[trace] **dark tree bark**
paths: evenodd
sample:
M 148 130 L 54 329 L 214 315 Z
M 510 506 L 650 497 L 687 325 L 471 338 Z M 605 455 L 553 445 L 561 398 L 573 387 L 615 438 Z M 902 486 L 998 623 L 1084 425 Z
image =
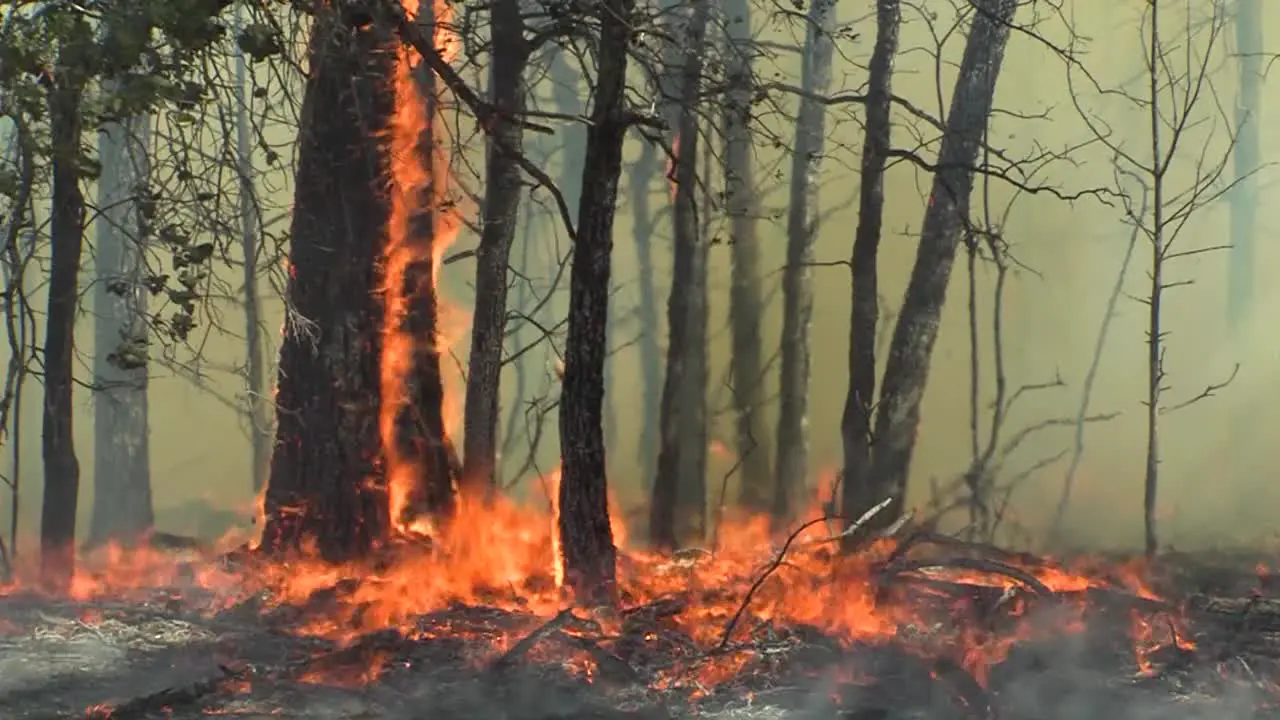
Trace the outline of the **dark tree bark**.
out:
M 386 32 L 372 24 L 353 29 L 340 21 L 336 12 L 320 12 L 314 22 L 310 50 L 311 64 L 303 101 L 287 295 L 289 305 L 279 360 L 276 443 L 267 493 L 263 549 L 282 552 L 313 540 L 326 559 L 339 560 L 366 553 L 387 535 L 390 527 L 385 479 L 380 462 L 379 410 L 383 309 L 376 296 L 382 282 L 380 266 L 383 243 L 372 240 L 388 222 L 387 166 L 377 138 L 384 132 L 394 108 L 394 92 L 387 80 L 395 58 Z
M 697 173 L 699 124 L 698 103 L 709 11 L 709 0 L 692 0 L 692 15 L 681 40 L 685 52 L 680 67 L 681 97 L 675 165 L 674 261 L 668 307 L 668 342 L 666 372 L 662 395 L 659 431 L 660 448 L 651 504 L 650 542 L 659 547 L 674 548 L 687 543 L 702 543 L 706 534 L 707 371 L 708 279 L 709 243 L 699 230 Z
M 507 313 L 508 268 L 519 212 L 522 178 L 515 155 L 523 151 L 523 134 L 519 125 L 510 119 L 518 117 L 524 110 L 524 74 L 529 52 L 525 45 L 519 0 L 496 0 L 491 7 L 492 68 L 490 78 L 493 104 L 497 110 L 487 148 L 483 228 L 476 256 L 476 288 L 464 413 L 464 463 L 462 480 L 470 490 L 496 491 L 500 386 Z
M 827 94 L 830 86 L 835 24 L 835 0 L 813 0 L 809 9 L 805 50 L 802 63 L 802 86 L 807 94 L 800 99 L 791 169 L 790 202 L 787 229 L 787 254 L 782 283 L 784 309 L 781 348 L 776 483 L 773 510 L 774 518 L 781 523 L 788 520 L 808 480 L 808 435 L 806 430 L 811 359 L 810 330 L 813 300 L 811 282 L 814 243 L 817 235 L 820 210 L 817 180 L 825 144 L 825 106 L 818 98 Z
M 80 63 L 69 40 L 59 51 L 59 59 L 49 87 L 49 107 L 52 195 L 50 225 L 50 268 L 44 348 L 44 400 L 42 416 L 42 458 L 44 466 L 44 488 L 41 525 L 41 561 L 42 581 L 53 590 L 68 590 L 75 568 L 75 540 L 80 470 L 73 437 L 73 388 L 74 332 L 78 293 L 78 279 L 84 236 L 85 202 L 80 183 L 83 81 Z
M 99 133 L 99 159 L 102 170 L 98 182 L 99 207 L 103 214 L 96 224 L 94 303 L 94 496 L 88 542 L 94 546 L 110 542 L 133 545 L 153 529 L 154 519 L 149 458 L 148 393 L 149 383 L 145 245 L 148 221 L 142 217 L 139 194 L 148 192 L 150 113 L 104 124 Z M 117 90 L 118 83 L 108 80 L 103 91 L 109 94 Z
M 875 446 L 870 473 L 862 485 L 847 483 L 845 491 L 855 496 L 844 507 L 854 518 L 890 496 L 892 503 L 874 518 L 869 529 L 886 527 L 901 516 L 912 454 L 920 419 L 920 408 L 928 378 L 931 357 L 956 251 L 964 229 L 973 185 L 975 163 L 994 100 L 995 89 L 1018 0 L 978 0 L 960 66 L 939 153 L 928 208 L 925 215 L 916 260 L 890 346 L 874 428 Z
M 859 214 L 852 251 L 852 296 L 848 364 L 849 382 L 841 424 L 841 434 L 844 454 L 843 485 L 846 489 L 865 487 L 871 458 L 871 426 L 877 370 L 875 348 L 878 318 L 878 253 L 883 223 L 885 170 L 891 145 L 891 82 L 898 45 L 901 14 L 899 0 L 877 0 L 877 33 L 869 68 L 864 142 L 862 151 Z M 847 491 L 842 496 L 842 514 L 852 523 L 860 514 L 857 509 L 864 501 L 855 492 Z
M 725 65 L 727 91 L 722 111 L 724 134 L 724 173 L 731 232 L 731 307 L 733 399 L 736 412 L 736 440 L 741 476 L 739 503 L 752 513 L 771 511 L 773 496 L 772 467 L 764 415 L 765 393 L 760 325 L 765 310 L 760 284 L 757 221 L 759 203 L 754 172 L 751 128 L 753 87 L 751 10 L 749 0 L 730 0 L 725 7 L 725 21 L 728 44 Z
M 562 477 L 559 489 L 559 531 L 566 585 L 579 603 L 616 602 L 616 554 L 609 517 L 603 425 L 604 380 L 613 225 L 622 163 L 622 148 L 628 123 L 624 106 L 634 0 L 601 0 L 595 10 L 600 26 L 596 80 L 587 139 L 577 231 L 572 258 L 569 317 L 560 408 L 560 437 L 562 457 Z

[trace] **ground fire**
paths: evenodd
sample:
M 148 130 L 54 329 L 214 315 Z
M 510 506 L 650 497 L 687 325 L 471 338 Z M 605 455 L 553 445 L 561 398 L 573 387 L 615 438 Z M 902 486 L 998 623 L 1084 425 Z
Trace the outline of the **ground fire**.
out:
M 635 541 L 621 500 L 608 492 L 608 529 L 616 552 L 617 592 L 583 595 L 568 577 L 560 469 L 539 474 L 533 500 L 467 490 L 451 439 L 459 399 L 440 366 L 459 323 L 438 285 L 444 254 L 463 226 L 463 201 L 450 183 L 450 152 L 439 108 L 452 86 L 430 63 L 451 61 L 459 41 L 437 29 L 433 53 L 363 17 L 313 40 L 318 55 L 359 45 L 367 63 L 317 62 L 307 92 L 334 95 L 351 116 L 332 119 L 323 138 L 304 141 L 300 166 L 321 175 L 355 155 L 367 163 L 349 177 L 320 177 L 298 191 L 298 207 L 329 212 L 294 227 L 338 237 L 355 272 L 299 240 L 290 293 L 317 319 L 319 343 L 358 355 L 359 377 L 332 377 L 319 358 L 286 340 L 281 362 L 281 426 L 270 483 L 259 501 L 259 538 L 234 533 L 211 545 L 156 533 L 141 547 L 106 546 L 82 555 L 67 586 L 52 589 L 21 564 L 0 597 L 0 718 L 331 717 L 580 719 L 718 717 L 1022 719 L 1276 717 L 1280 709 L 1280 587 L 1254 559 L 1169 556 L 1140 562 L 1108 557 L 1050 558 L 949 536 L 922 514 L 883 522 L 880 514 L 904 499 L 888 496 L 859 519 L 829 516 L 834 498 L 815 498 L 789 527 L 777 517 L 717 513 L 707 544 L 678 547 L 673 517 L 653 523 L 667 529 L 653 544 Z M 430 9 L 405 0 L 406 25 L 441 27 L 453 7 L 442 0 Z M 375 88 L 357 100 L 345 95 L 357 71 L 373 75 Z M 357 128 L 370 131 L 351 147 L 335 148 Z M 381 230 L 346 224 L 349 209 Z M 359 201 L 338 209 L 325 192 Z M 307 443 L 320 443 L 328 454 L 307 455 Z M 321 420 L 330 438 L 304 426 Z

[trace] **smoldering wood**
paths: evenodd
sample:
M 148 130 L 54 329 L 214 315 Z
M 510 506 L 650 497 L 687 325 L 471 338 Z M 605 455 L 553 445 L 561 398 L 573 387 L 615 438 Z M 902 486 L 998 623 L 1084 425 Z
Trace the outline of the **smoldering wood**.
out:
M 402 629 L 372 629 L 343 644 L 294 633 L 334 608 L 311 598 L 292 612 L 268 611 L 249 602 L 215 613 L 202 611 L 223 601 L 195 587 L 157 588 L 117 600 L 80 604 L 21 594 L 0 598 L 0 615 L 8 628 L 0 643 L 0 712 L 15 719 L 92 717 L 110 707 L 113 717 L 151 717 L 162 710 L 178 720 L 224 714 L 270 717 L 283 712 L 327 718 L 513 717 L 520 720 L 614 718 L 764 720 L 845 717 L 1071 720 L 1086 708 L 1099 717 L 1127 717 L 1146 712 L 1178 720 L 1214 716 L 1268 718 L 1264 700 L 1280 642 L 1260 631 L 1241 633 L 1231 623 L 1195 614 L 1192 639 L 1209 651 L 1177 651 L 1166 646 L 1150 648 L 1148 673 L 1135 680 L 1133 648 L 1124 631 L 1135 612 L 1157 619 L 1170 605 L 1148 608 L 1145 600 L 1107 589 L 1020 598 L 1040 605 L 1001 602 L 1002 588 L 898 576 L 893 591 L 917 613 L 891 636 L 875 642 L 847 641 L 830 631 L 778 619 L 748 618 L 741 639 L 725 650 L 702 647 L 680 629 L 714 588 L 698 589 L 619 611 L 623 631 L 614 637 L 598 623 L 566 612 L 553 619 L 483 605 L 456 605 L 406 620 Z M 994 648 L 1006 638 L 1018 638 L 977 678 L 963 667 L 967 653 L 984 646 L 977 632 L 990 633 Z M 1083 605 L 1090 611 L 1084 630 L 1068 631 L 1054 621 L 1053 609 Z M 1275 599 L 1221 598 L 1203 602 L 1188 598 L 1189 606 L 1231 608 Z M 730 659 L 733 670 L 708 687 L 693 681 L 701 672 Z M 349 578 L 329 596 L 353 599 L 372 578 Z M 563 662 L 595 662 L 600 670 L 590 678 L 565 671 Z M 505 656 L 494 643 L 524 636 Z M 1231 571 L 1247 582 L 1249 567 Z
M 326 558 L 341 559 L 367 552 L 389 531 L 385 478 L 379 466 L 380 438 L 378 433 L 382 307 L 375 294 L 381 285 L 381 244 L 369 241 L 369 228 L 386 227 L 389 209 L 385 191 L 386 163 L 376 141 L 395 109 L 392 90 L 385 81 L 394 60 L 390 33 L 373 23 L 351 31 L 330 11 L 317 15 L 310 44 L 311 68 L 303 99 L 290 253 L 286 319 L 279 360 L 276 439 L 265 506 L 264 551 L 283 551 L 313 540 Z

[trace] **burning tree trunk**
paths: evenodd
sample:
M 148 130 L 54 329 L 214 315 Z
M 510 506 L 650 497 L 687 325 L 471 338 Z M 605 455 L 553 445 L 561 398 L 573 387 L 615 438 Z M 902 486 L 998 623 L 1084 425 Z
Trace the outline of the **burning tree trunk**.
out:
M 870 472 L 858 485 L 846 478 L 845 492 L 854 496 L 844 501 L 844 511 L 856 517 L 890 496 L 892 504 L 872 520 L 873 527 L 884 527 L 902 514 L 909 468 L 920 418 L 920 407 L 927 382 L 931 357 L 956 251 L 965 226 L 973 183 L 975 163 L 994 100 L 995 89 L 1017 4 L 1017 0 L 979 0 L 969 32 L 947 118 L 916 259 L 889 350 L 874 431 L 875 447 Z
M 589 124 L 576 238 L 573 249 L 569 316 L 560 407 L 560 438 L 563 468 L 558 497 L 558 523 L 565 581 L 579 602 L 613 601 L 616 597 L 615 552 L 608 510 L 605 448 L 603 438 L 602 415 L 613 223 L 622 164 L 622 148 L 628 121 L 625 115 L 626 74 L 632 33 L 630 22 L 635 0 L 601 0 L 595 11 L 600 25 L 594 98 Z
M 491 8 L 492 65 L 491 70 L 492 101 L 497 111 L 487 149 L 483 230 L 477 250 L 474 315 L 465 403 L 465 424 L 463 481 L 471 488 L 496 489 L 500 384 L 507 313 L 508 265 L 519 213 L 522 177 L 514 153 L 522 152 L 522 130 L 515 120 L 524 109 L 523 77 L 527 58 L 519 0 L 496 0 Z
M 99 134 L 100 175 L 98 204 L 104 214 L 97 223 L 95 306 L 94 403 L 94 498 L 88 543 L 95 545 L 111 541 L 133 543 L 153 528 L 154 520 L 149 465 L 147 318 L 144 245 L 148 219 L 143 214 L 149 166 L 148 145 L 151 118 L 147 114 L 105 124 Z M 118 93 L 118 83 L 107 82 L 105 93 Z
M 707 294 L 709 243 L 700 231 L 697 202 L 698 99 L 710 0 L 693 0 L 692 14 L 682 46 L 686 49 L 680 72 L 681 105 L 674 173 L 675 191 L 674 225 L 675 237 L 674 265 L 668 307 L 668 343 L 666 373 L 661 402 L 659 453 L 651 507 L 650 541 L 661 547 L 673 548 L 683 543 L 704 541 L 706 529 L 706 476 L 707 422 L 706 413 L 708 301 Z
M 57 66 L 48 80 L 52 195 L 50 226 L 50 267 L 44 349 L 44 401 L 42 417 L 42 458 L 44 466 L 44 490 L 41 521 L 41 560 L 43 581 L 53 589 L 68 589 L 75 567 L 75 537 L 79 490 L 79 466 L 73 438 L 73 393 L 74 331 L 78 293 L 78 279 L 84 234 L 85 201 L 80 185 L 80 155 L 81 147 L 83 84 L 82 57 L 77 57 L 71 48 L 76 44 L 68 39 L 59 50 Z M 81 20 L 74 23 L 78 35 L 89 34 Z
M 772 492 L 770 453 L 763 419 L 764 391 L 760 326 L 764 310 L 759 274 L 759 253 L 756 216 L 758 205 L 752 156 L 752 135 L 749 125 L 752 115 L 751 13 L 749 0 L 733 0 L 725 7 L 728 42 L 725 73 L 728 90 L 722 112 L 725 139 L 724 168 L 728 212 L 731 225 L 731 307 L 733 396 L 737 417 L 736 438 L 741 467 L 740 504 L 753 512 L 765 512 L 771 508 Z
M 825 143 L 825 106 L 820 99 L 829 90 L 834 46 L 832 37 L 835 27 L 834 0 L 814 0 L 809 9 L 801 82 L 804 91 L 796 120 L 795 144 L 792 157 L 787 255 L 782 281 L 784 304 L 783 328 L 781 338 L 780 404 L 777 434 L 777 482 L 774 498 L 774 517 L 780 519 L 787 518 L 797 497 L 807 483 L 807 417 L 810 356 L 809 338 L 812 309 L 811 266 L 819 219 L 818 174 Z
M 258 286 L 259 215 L 256 199 L 249 106 L 248 85 L 245 50 L 237 52 L 235 68 L 237 174 L 239 178 L 239 214 L 243 268 L 247 397 L 247 417 L 250 427 L 252 481 L 255 492 L 261 491 L 268 477 L 271 456 L 270 415 L 265 360 L 262 339 L 261 303 Z M 243 22 L 244 7 L 238 3 L 235 8 L 235 19 L 238 31 Z
M 901 20 L 900 0 L 877 0 L 877 34 L 869 68 L 864 144 L 862 153 L 859 216 L 852 251 L 852 295 L 848 365 L 849 383 L 841 424 L 844 458 L 843 483 L 845 487 L 864 487 L 871 457 L 871 423 L 874 400 L 876 367 L 875 350 L 878 316 L 878 252 L 882 229 L 884 202 L 884 177 L 891 141 L 891 83 Z M 859 517 L 857 492 L 845 492 L 842 498 L 842 514 L 852 522 Z
M 435 75 L 421 62 L 416 50 L 401 47 L 393 74 L 396 97 L 389 142 L 392 188 L 383 292 L 385 314 L 382 365 L 382 414 L 380 422 L 388 476 L 392 524 L 405 525 L 416 515 L 427 512 L 440 519 L 451 515 L 454 501 L 454 483 L 459 474 L 459 463 L 443 421 L 444 392 L 439 337 L 439 305 L 436 286 L 437 268 L 444 249 L 457 233 L 457 217 L 448 194 L 449 155 L 435 133 L 440 98 Z M 413 22 L 435 29 L 434 39 L 438 47 L 444 38 L 436 23 L 440 19 L 431 3 L 404 2 L 406 12 Z
M 394 108 L 394 94 L 387 81 L 395 54 L 388 51 L 387 36 L 376 24 L 347 28 L 332 10 L 318 13 L 311 33 L 310 66 L 302 107 L 287 294 L 288 308 L 279 361 L 276 444 L 266 498 L 267 523 L 263 537 L 264 550 L 286 550 L 310 539 L 327 558 L 340 559 L 365 552 L 387 535 L 389 525 L 387 492 L 379 464 L 379 410 L 382 307 L 377 300 L 381 243 L 372 240 L 387 223 L 386 164 L 376 136 L 385 131 Z

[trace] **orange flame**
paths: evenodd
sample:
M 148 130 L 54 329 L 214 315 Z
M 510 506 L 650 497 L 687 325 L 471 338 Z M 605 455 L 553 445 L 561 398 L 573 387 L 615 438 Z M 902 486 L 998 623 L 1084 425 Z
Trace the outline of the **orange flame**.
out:
M 439 118 L 439 98 L 425 98 L 415 75 L 422 58 L 409 46 L 400 46 L 394 69 L 395 109 L 387 141 L 391 170 L 391 205 L 385 254 L 384 325 L 380 385 L 382 399 L 379 426 L 386 466 L 391 521 L 399 530 L 416 479 L 422 471 L 420 460 L 403 453 L 396 438 L 396 418 L 404 406 L 414 350 L 420 343 L 440 344 L 439 330 L 436 337 L 418 338 L 400 329 L 411 298 L 404 292 L 406 272 L 413 263 L 430 255 L 434 261 L 430 292 L 436 292 L 439 271 L 444 252 L 458 235 L 462 220 L 449 201 L 450 156 L 446 146 L 433 137 L 427 158 L 421 151 L 422 135 L 432 127 L 432 112 Z M 446 25 L 451 11 L 447 0 L 434 0 L 434 44 L 447 61 L 456 55 L 458 44 L 455 35 Z M 432 211 L 433 224 L 431 237 L 420 237 L 414 230 L 412 220 L 425 198 Z M 419 0 L 404 0 L 405 11 L 412 20 L 419 12 Z

